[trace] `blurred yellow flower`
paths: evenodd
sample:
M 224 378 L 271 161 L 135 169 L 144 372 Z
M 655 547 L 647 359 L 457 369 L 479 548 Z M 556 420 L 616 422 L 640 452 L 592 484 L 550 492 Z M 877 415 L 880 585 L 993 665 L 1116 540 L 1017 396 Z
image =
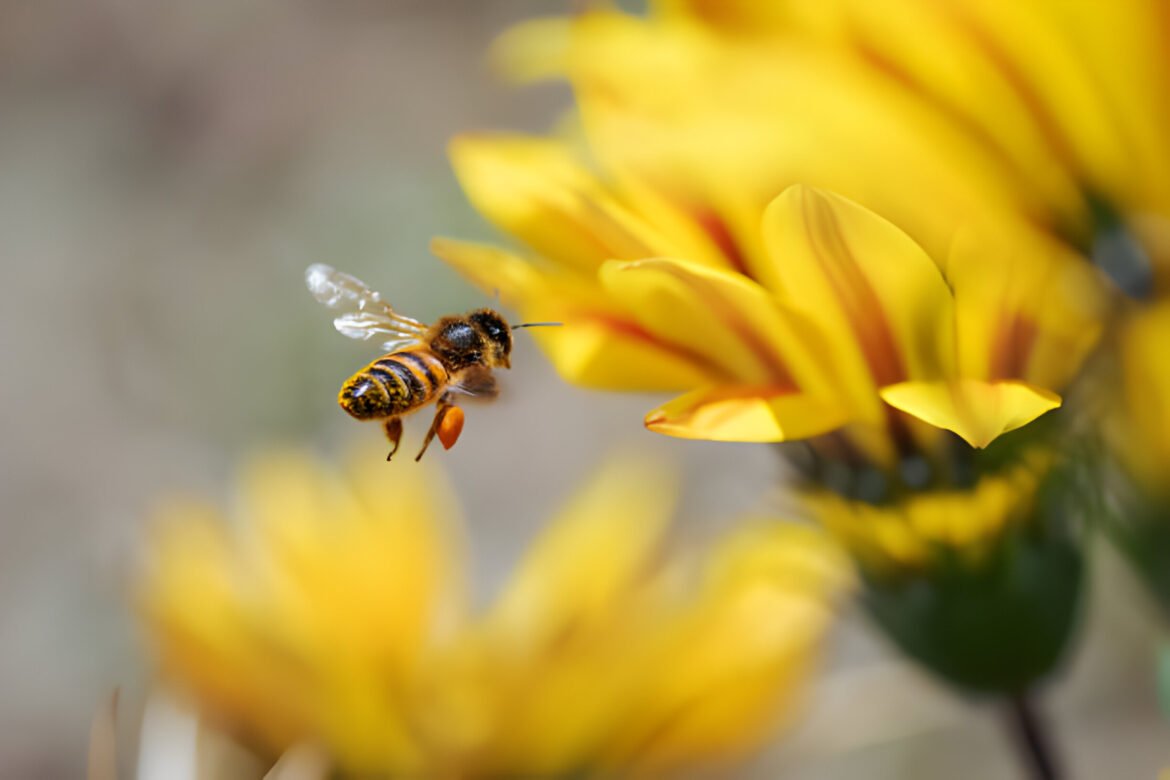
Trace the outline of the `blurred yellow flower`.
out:
M 1114 220 L 1143 240 L 1145 250 L 1160 264 L 1162 288 L 1170 279 L 1170 184 L 1161 173 L 1170 165 L 1170 19 L 1162 0 L 1120 0 L 1104 3 L 1045 0 L 1028 3 L 955 2 L 942 4 L 921 0 L 898 0 L 878 7 L 860 0 L 833 0 L 810 11 L 789 3 L 785 20 L 769 26 L 771 31 L 836 54 L 943 116 L 1009 173 L 1012 188 L 1039 205 L 1036 215 L 1074 241 L 1087 245 Z
M 165 514 L 138 593 L 163 670 L 213 716 L 272 756 L 303 742 L 323 746 L 343 774 L 443 777 L 600 776 L 662 772 L 685 765 L 726 762 L 759 745 L 789 717 L 832 618 L 832 601 L 849 584 L 848 568 L 829 541 L 807 526 L 753 522 L 724 538 L 705 556 L 664 558 L 663 545 L 673 493 L 669 477 L 644 462 L 614 461 L 580 493 L 536 542 L 494 602 L 484 610 L 470 609 L 444 484 L 431 471 L 387 469 L 375 458 L 358 458 L 339 475 L 304 454 L 267 457 L 244 473 L 239 523 L 231 526 L 213 510 L 183 505 Z
M 566 75 L 575 89 L 586 133 L 596 154 L 612 169 L 662 171 L 665 157 L 702 159 L 704 151 L 775 191 L 778 181 L 803 181 L 840 192 L 891 218 L 933 253 L 948 241 L 956 223 L 982 214 L 996 223 L 1015 215 L 1085 251 L 1119 227 L 1140 239 L 1143 249 L 1159 267 L 1163 291 L 1170 278 L 1170 186 L 1161 174 L 1170 164 L 1170 26 L 1161 0 L 1120 0 L 1104 3 L 1045 0 L 1028 3 L 926 0 L 727 3 L 702 0 L 659 0 L 645 18 L 606 11 L 522 25 L 505 36 L 498 59 L 518 78 Z M 705 187 L 710 183 L 690 165 L 681 167 L 672 180 Z M 1119 280 L 1140 290 L 1137 278 Z
M 944 256 L 958 221 L 996 220 L 1023 213 L 1034 219 L 1034 209 L 995 155 L 936 110 L 875 69 L 860 66 L 832 48 L 794 35 L 778 38 L 790 18 L 814 3 L 735 3 L 673 4 L 645 17 L 598 9 L 567 19 L 546 19 L 523 23 L 504 34 L 495 50 L 504 71 L 521 80 L 564 75 L 573 87 L 582 132 L 591 159 L 622 185 L 636 178 L 649 195 L 704 223 L 714 238 L 733 238 L 748 267 L 759 256 L 758 213 L 789 184 L 803 183 L 840 193 L 875 210 L 905 230 L 933 256 Z

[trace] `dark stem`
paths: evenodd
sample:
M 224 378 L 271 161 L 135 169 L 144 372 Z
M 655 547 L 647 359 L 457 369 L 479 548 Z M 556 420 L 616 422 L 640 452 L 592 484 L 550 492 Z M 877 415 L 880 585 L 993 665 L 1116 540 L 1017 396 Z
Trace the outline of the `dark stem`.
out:
M 1027 693 L 1019 693 L 1011 696 L 1009 700 L 1009 728 L 1031 776 L 1037 780 L 1060 780 L 1061 774 L 1057 765 L 1044 721 L 1034 707 L 1032 701 Z

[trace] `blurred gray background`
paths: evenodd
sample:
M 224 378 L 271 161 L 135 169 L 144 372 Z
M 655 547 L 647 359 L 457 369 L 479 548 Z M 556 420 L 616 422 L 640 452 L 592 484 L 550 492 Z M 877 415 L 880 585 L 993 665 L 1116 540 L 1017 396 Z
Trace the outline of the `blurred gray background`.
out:
M 0 358 L 3 379 L 0 544 L 0 777 L 80 777 L 90 717 L 114 686 L 141 693 L 150 677 L 125 599 L 144 523 L 153 499 L 179 489 L 226 499 L 239 458 L 267 445 L 309 443 L 328 455 L 355 438 L 382 436 L 349 420 L 334 404 L 339 382 L 371 358 L 370 348 L 339 337 L 303 288 L 302 269 L 317 260 L 343 267 L 381 289 L 400 310 L 423 320 L 488 302 L 427 253 L 433 234 L 485 239 L 492 233 L 464 202 L 446 163 L 444 145 L 455 132 L 486 127 L 544 131 L 570 103 L 567 90 L 556 85 L 520 90 L 498 84 L 485 66 L 486 47 L 510 22 L 567 7 L 536 0 L 207 0 L 191 3 L 132 0 L 0 0 Z M 673 441 L 643 432 L 640 416 L 659 399 L 591 394 L 560 383 L 533 347 L 522 341 L 498 404 L 470 410 L 461 445 L 441 457 L 470 513 L 477 588 L 489 594 L 556 504 L 615 446 L 632 445 L 676 459 L 688 473 L 680 533 L 708 533 L 741 511 L 772 506 L 780 465 L 769 448 Z M 842 778 L 1012 777 L 1016 773 L 990 708 L 955 701 L 928 680 L 894 662 L 860 619 L 851 618 L 838 634 L 825 682 L 815 691 L 810 716 L 792 737 L 745 768 L 743 777 Z M 1091 638 L 1048 703 L 1080 778 L 1149 776 L 1170 762 L 1170 738 L 1154 704 L 1151 667 L 1155 629 L 1139 592 L 1105 552 L 1089 619 Z M 409 425 L 405 447 L 421 433 Z

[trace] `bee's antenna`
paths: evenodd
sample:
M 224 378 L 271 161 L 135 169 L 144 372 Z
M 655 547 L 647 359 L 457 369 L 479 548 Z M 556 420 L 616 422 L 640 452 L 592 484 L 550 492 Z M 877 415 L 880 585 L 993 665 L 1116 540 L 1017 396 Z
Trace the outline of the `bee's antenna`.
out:
M 523 323 L 510 326 L 513 329 L 533 327 L 560 326 L 563 326 L 564 323 L 558 322 L 534 322 L 532 323 Z

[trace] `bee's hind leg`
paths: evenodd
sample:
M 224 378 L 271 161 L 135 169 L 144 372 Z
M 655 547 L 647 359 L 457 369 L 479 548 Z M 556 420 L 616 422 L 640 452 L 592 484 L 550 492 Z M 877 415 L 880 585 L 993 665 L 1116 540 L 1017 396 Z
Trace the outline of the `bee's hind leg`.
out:
M 392 447 L 386 459 L 389 462 L 398 450 L 403 430 L 403 425 L 400 417 L 391 417 L 385 421 L 383 426 L 387 437 L 391 443 Z
M 435 416 L 427 433 L 422 447 L 415 459 L 419 462 L 435 436 L 437 434 L 445 449 L 449 449 L 456 443 L 462 430 L 464 419 L 464 411 L 451 401 L 450 394 L 444 394 L 439 400 Z

